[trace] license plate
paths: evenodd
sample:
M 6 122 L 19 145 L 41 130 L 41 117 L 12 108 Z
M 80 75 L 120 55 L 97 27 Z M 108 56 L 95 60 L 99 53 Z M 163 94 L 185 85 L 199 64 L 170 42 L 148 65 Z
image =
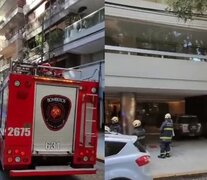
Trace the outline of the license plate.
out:
M 53 142 L 55 141 L 51 142 L 46 142 L 45 145 L 45 149 L 48 150 L 59 150 L 60 148 L 60 143 L 58 142 Z
M 192 130 L 196 130 L 198 128 L 196 126 L 192 126 L 191 128 Z

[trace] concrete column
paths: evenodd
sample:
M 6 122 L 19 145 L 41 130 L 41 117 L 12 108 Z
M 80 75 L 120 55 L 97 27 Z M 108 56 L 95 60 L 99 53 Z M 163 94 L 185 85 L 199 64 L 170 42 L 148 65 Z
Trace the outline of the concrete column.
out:
M 136 101 L 135 94 L 133 93 L 129 93 L 125 94 L 122 94 L 121 99 L 121 115 L 122 123 L 123 133 L 126 134 L 131 134 L 133 130 L 133 128 L 132 123 L 135 118 L 136 106 Z

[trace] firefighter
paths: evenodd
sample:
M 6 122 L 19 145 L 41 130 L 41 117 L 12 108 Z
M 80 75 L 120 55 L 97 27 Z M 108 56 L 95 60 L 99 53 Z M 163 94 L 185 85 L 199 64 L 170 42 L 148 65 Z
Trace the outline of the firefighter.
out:
M 165 113 L 165 120 L 162 124 L 160 128 L 160 134 L 161 132 L 160 137 L 161 142 L 160 145 L 160 155 L 157 157 L 160 158 L 170 157 L 170 145 L 172 140 L 173 134 L 173 122 L 171 118 L 171 116 L 168 112 L 166 115 Z
M 105 133 L 109 133 L 110 132 L 110 128 L 106 125 L 105 126 Z
M 117 116 L 113 116 L 115 117 L 112 117 L 111 122 L 112 124 L 110 126 L 110 131 L 117 132 L 117 133 L 121 133 L 121 125 L 119 123 L 119 118 Z
M 44 63 L 40 66 L 45 66 L 49 67 L 47 69 L 46 67 L 41 69 L 40 71 L 43 76 L 52 76 L 53 75 L 53 71 L 50 67 L 52 66 L 48 63 Z
M 140 143 L 144 146 L 145 146 L 145 129 L 141 127 L 141 121 L 139 120 L 135 120 L 132 122 L 133 128 L 134 126 L 134 130 L 132 134 L 132 135 L 136 135 Z

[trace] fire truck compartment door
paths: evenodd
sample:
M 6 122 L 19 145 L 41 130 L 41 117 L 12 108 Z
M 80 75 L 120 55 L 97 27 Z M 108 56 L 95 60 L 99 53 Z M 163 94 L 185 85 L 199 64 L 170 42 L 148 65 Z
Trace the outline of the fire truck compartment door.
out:
M 58 86 L 41 84 L 36 84 L 36 90 L 34 116 L 33 144 L 33 154 L 63 154 L 72 152 L 73 140 L 75 132 L 74 132 L 76 108 L 77 92 L 77 87 Z M 59 119 L 48 118 L 53 110 L 57 103 L 57 107 L 55 107 L 54 114 L 55 117 L 64 112 L 64 117 L 62 117 L 62 121 Z M 67 105 L 64 105 L 65 101 L 67 101 Z M 55 124 L 56 119 L 59 124 Z

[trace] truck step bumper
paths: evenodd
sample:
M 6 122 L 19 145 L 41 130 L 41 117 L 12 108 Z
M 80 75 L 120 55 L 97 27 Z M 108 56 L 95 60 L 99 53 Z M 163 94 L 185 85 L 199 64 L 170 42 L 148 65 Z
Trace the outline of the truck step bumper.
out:
M 90 174 L 96 174 L 96 169 L 94 168 L 82 168 L 76 169 L 78 168 L 73 168 L 66 166 L 62 167 L 56 166 L 47 166 L 41 167 L 39 166 L 34 169 L 24 170 L 10 170 L 10 176 L 13 177 L 18 177 L 41 176 L 66 176 L 73 175 Z

